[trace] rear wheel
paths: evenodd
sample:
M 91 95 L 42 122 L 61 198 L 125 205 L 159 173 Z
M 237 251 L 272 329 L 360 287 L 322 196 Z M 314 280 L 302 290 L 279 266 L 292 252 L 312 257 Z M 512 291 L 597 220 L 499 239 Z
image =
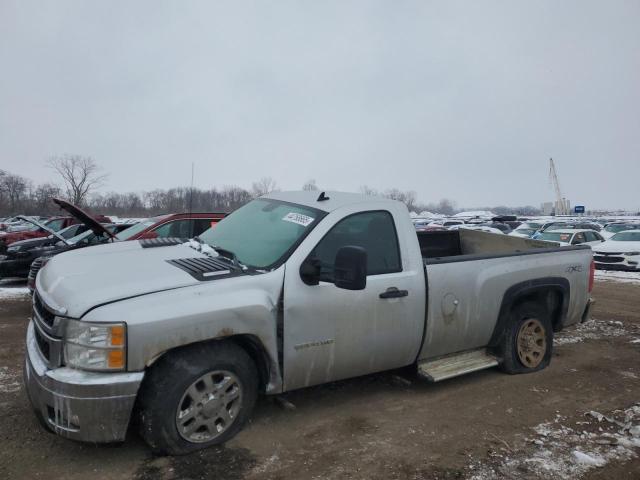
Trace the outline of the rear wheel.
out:
M 194 345 L 166 355 L 154 365 L 145 379 L 140 395 L 138 411 L 141 435 L 156 453 L 179 455 L 225 442 L 237 434 L 247 420 L 256 401 L 258 389 L 258 377 L 255 363 L 242 348 L 230 342 L 215 342 L 210 344 Z
M 524 302 L 515 306 L 511 313 L 509 325 L 503 339 L 501 348 L 503 356 L 502 369 L 510 374 L 523 373 L 528 373 L 540 370 L 546 367 L 550 362 L 552 352 L 553 334 L 551 319 L 547 309 L 535 302 Z

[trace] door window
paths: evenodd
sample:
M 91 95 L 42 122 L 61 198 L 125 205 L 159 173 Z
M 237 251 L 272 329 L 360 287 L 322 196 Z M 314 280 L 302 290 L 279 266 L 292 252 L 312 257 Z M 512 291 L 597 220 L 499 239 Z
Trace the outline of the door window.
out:
M 157 228 L 155 231 L 159 238 L 190 238 L 192 229 L 192 220 L 188 219 L 183 220 L 178 220 L 164 224 Z
M 193 233 L 190 237 L 194 237 L 199 235 L 210 228 L 211 228 L 214 223 L 213 219 L 193 219 Z
M 572 244 L 577 245 L 575 244 L 580 244 L 585 242 L 585 237 L 583 233 L 577 233 L 574 237 L 572 243 Z
M 334 282 L 334 264 L 337 251 L 344 246 L 358 246 L 364 248 L 367 252 L 367 275 L 377 275 L 402 271 L 396 231 L 391 214 L 385 211 L 374 211 L 361 213 L 350 216 L 342 220 L 333 227 L 317 245 L 311 255 L 319 260 L 321 268 L 321 281 Z

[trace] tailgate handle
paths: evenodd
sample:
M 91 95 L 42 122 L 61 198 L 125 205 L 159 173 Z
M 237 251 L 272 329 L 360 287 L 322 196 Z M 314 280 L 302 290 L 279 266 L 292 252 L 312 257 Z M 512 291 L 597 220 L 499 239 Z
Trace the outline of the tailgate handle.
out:
M 399 298 L 408 296 L 409 293 L 408 290 L 399 290 L 398 288 L 394 287 L 389 287 L 385 292 L 381 293 L 380 292 L 379 298 L 383 299 L 394 298 Z

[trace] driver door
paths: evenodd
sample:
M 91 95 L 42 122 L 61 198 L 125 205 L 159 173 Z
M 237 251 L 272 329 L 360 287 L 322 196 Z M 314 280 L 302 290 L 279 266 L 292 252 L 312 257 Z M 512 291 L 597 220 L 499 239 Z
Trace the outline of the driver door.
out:
M 416 357 L 416 336 L 421 335 L 424 310 L 413 311 L 420 297 L 424 305 L 423 271 L 403 271 L 395 225 L 391 214 L 386 211 L 372 211 L 353 214 L 336 223 L 315 245 L 307 255 L 287 264 L 284 289 L 283 348 L 283 374 L 285 391 L 398 367 L 410 364 Z M 367 250 L 367 272 L 366 287 L 362 290 L 347 290 L 336 287 L 333 282 L 333 266 L 337 251 L 344 246 L 359 246 Z M 300 279 L 300 263 L 311 256 L 322 265 L 319 285 L 307 285 Z

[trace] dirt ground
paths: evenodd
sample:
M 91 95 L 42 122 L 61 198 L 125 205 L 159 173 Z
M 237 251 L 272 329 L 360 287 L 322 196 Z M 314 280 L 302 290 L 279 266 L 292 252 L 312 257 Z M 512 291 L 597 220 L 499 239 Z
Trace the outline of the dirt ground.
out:
M 493 369 L 435 384 L 423 383 L 409 370 L 383 373 L 294 392 L 285 397 L 297 407 L 290 411 L 271 398 L 261 398 L 251 423 L 229 444 L 184 457 L 153 457 L 145 445 L 133 432 L 122 446 L 93 446 L 71 442 L 44 432 L 33 415 L 21 384 L 24 339 L 30 305 L 27 297 L 0 300 L 0 478 L 5 479 L 237 479 L 496 479 L 583 478 L 587 479 L 640 478 L 640 308 L 640 284 L 598 280 L 593 294 L 597 302 L 592 321 L 558 335 L 551 367 L 537 374 L 510 376 Z

